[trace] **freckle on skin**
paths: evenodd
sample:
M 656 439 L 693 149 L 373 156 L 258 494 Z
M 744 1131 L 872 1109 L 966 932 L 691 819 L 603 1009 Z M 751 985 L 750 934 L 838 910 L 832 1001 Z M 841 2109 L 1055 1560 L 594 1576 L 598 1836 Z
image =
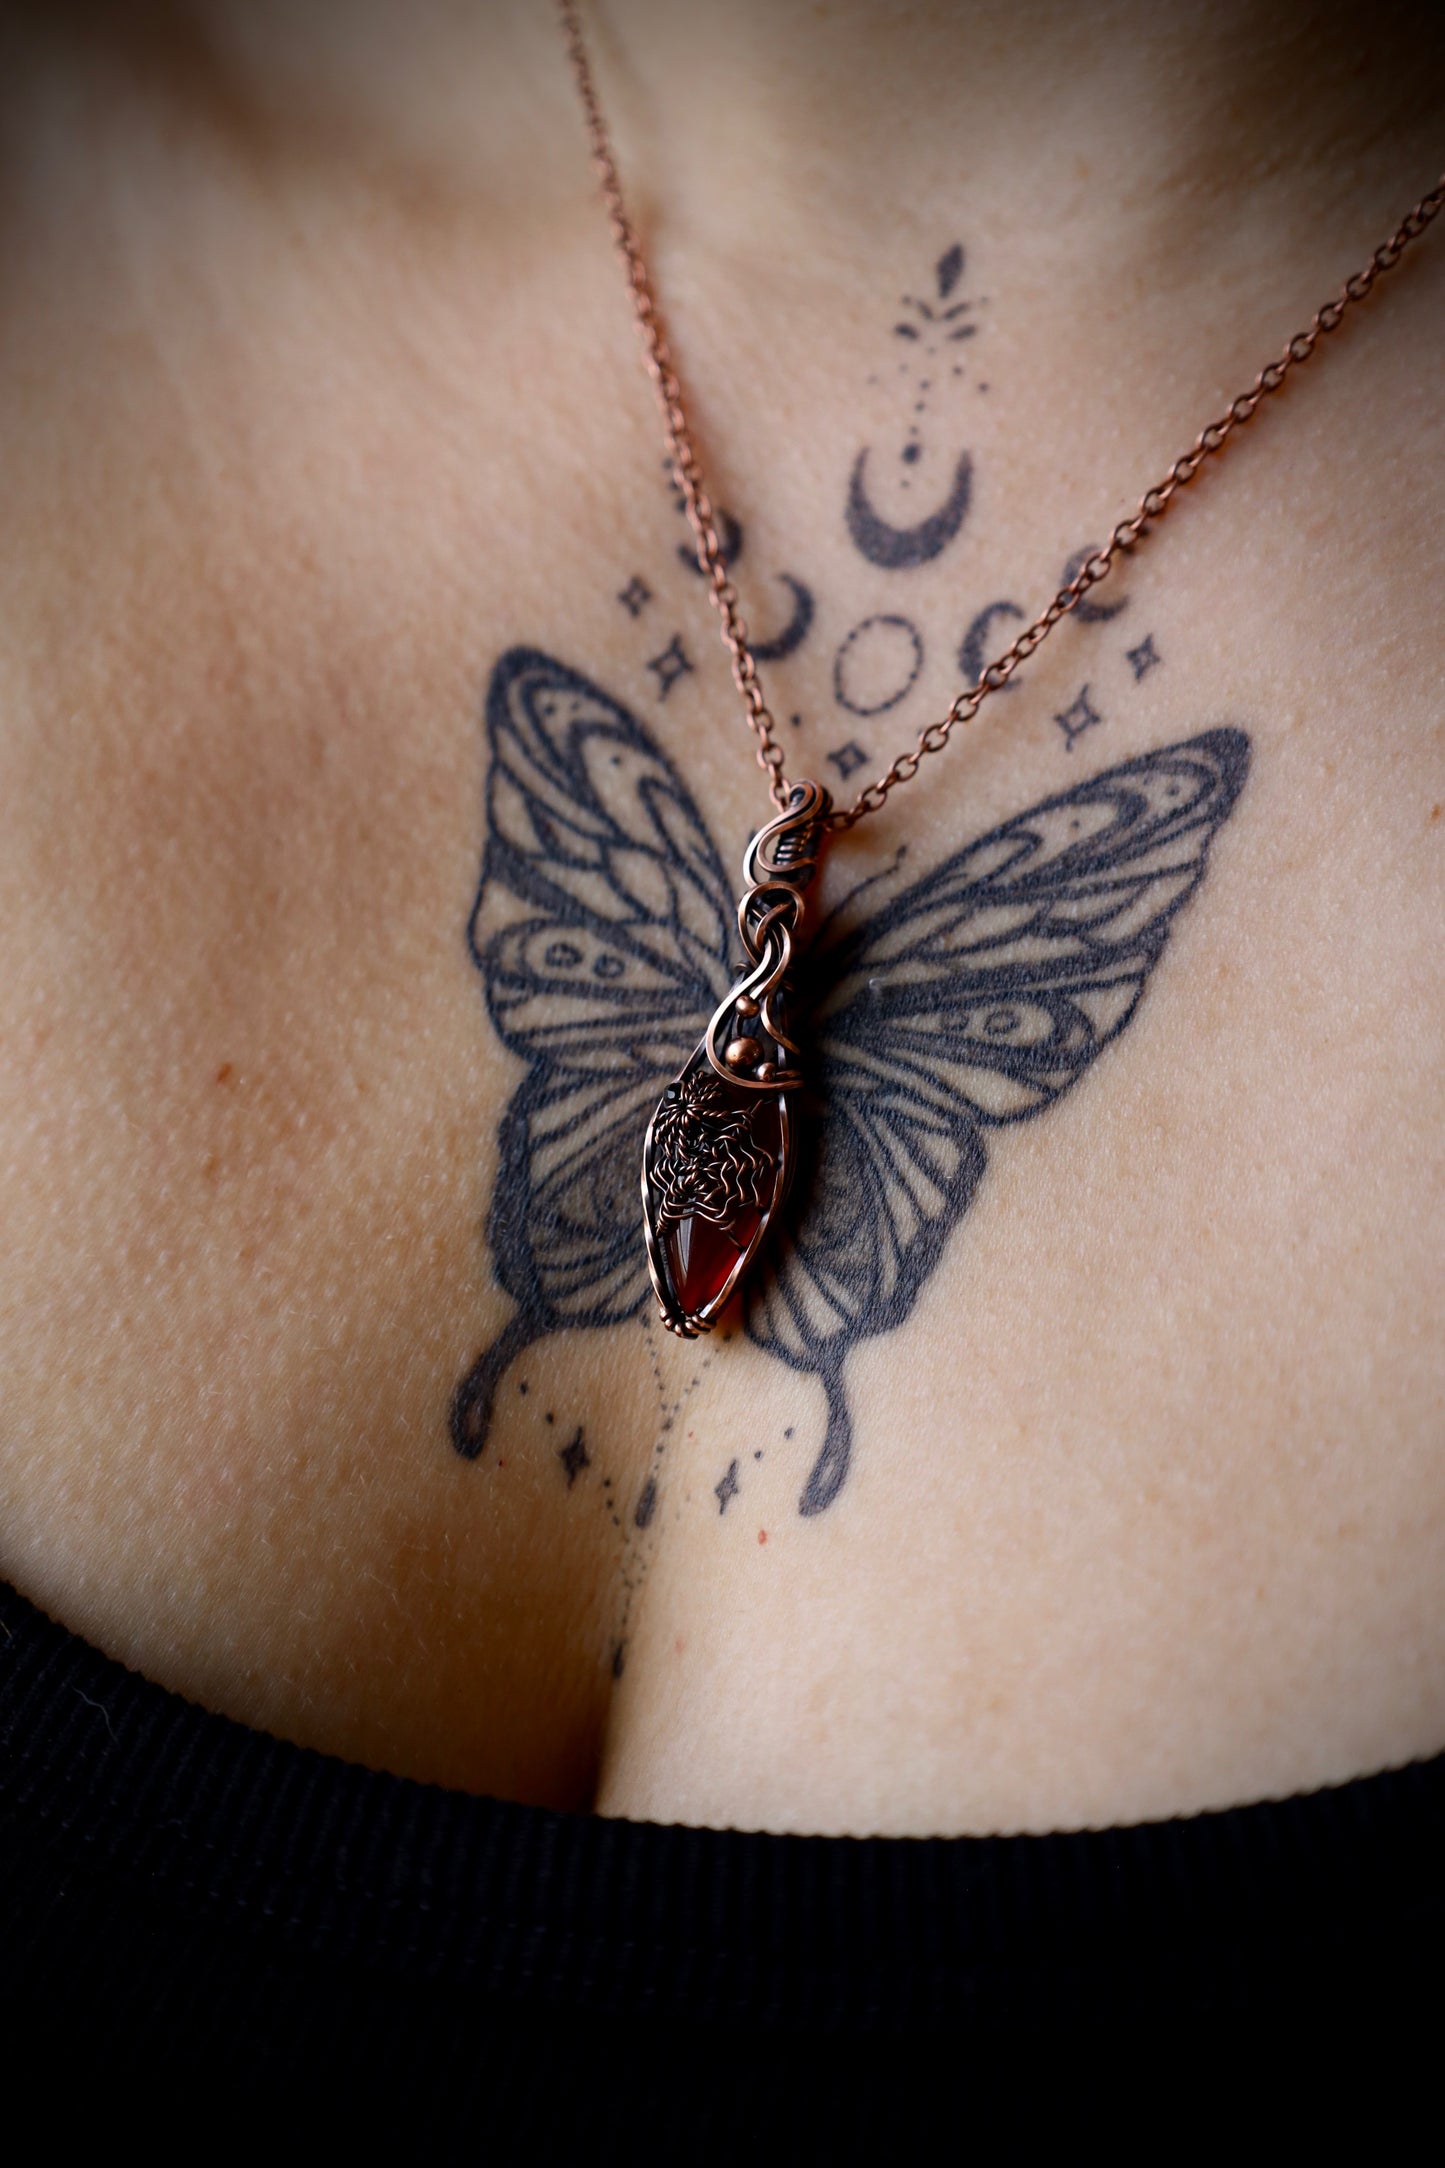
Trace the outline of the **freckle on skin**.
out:
M 233 1065 L 229 1062 L 225 1062 L 217 1069 L 215 1081 L 218 1085 L 223 1085 L 231 1081 L 234 1075 Z

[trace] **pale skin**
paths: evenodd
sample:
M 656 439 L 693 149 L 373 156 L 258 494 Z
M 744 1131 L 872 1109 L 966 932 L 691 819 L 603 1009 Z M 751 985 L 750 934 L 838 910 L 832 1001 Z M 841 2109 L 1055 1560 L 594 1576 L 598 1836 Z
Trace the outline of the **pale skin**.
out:
M 1116 623 L 1064 627 L 1011 692 L 829 861 L 838 895 L 906 842 L 920 868 L 1081 775 L 1224 722 L 1250 732 L 1252 776 L 1127 1033 L 1048 1117 L 1007 1134 L 909 1321 L 849 1356 L 856 1461 L 836 1505 L 800 1519 L 797 1490 L 824 1426 L 821 1389 L 734 1334 L 695 1352 L 631 1324 L 546 1338 L 507 1373 L 486 1454 L 469 1464 L 447 1442 L 451 1389 L 510 1314 L 482 1241 L 503 1111 L 523 1072 L 490 1025 L 465 938 L 485 833 L 482 701 L 497 657 L 519 641 L 565 659 L 638 715 L 686 780 L 730 869 L 768 807 L 698 578 L 680 563 L 655 418 L 548 8 L 181 7 L 148 34 L 10 23 L 0 221 L 0 1080 L 0 1571 L 56 1618 L 169 1688 L 281 1736 L 380 1767 L 511 1798 L 643 1818 L 822 1832 L 957 1833 L 1123 1822 L 1301 1790 L 1436 1752 L 1445 1741 L 1445 1428 L 1440 1357 L 1442 960 L 1445 233 L 1436 232 L 1099 593 L 1129 597 Z M 1098 537 L 1430 186 L 1442 164 L 1445 64 L 1406 10 L 1116 6 L 885 9 L 610 0 L 595 37 L 599 73 L 718 496 L 745 523 L 742 604 L 762 629 L 787 613 L 772 572 L 791 568 L 816 596 L 816 632 L 765 676 L 798 770 L 854 738 L 886 760 L 949 702 L 968 620 L 996 596 L 1042 604 L 1073 549 Z M 899 495 L 893 317 L 957 239 L 981 326 Z M 866 443 L 895 521 L 942 498 L 960 446 L 975 462 L 969 520 L 936 560 L 888 573 L 862 559 L 842 518 L 850 468 Z M 867 724 L 837 705 L 833 659 L 850 626 L 891 611 L 927 636 L 918 683 Z M 638 1581 L 634 1513 L 666 1405 L 682 1394 Z M 1053 721 L 1087 681 L 1104 721 L 1070 749 Z M 647 664 L 677 632 L 694 669 L 662 697 Z M 557 1454 L 581 1425 L 590 1461 L 570 1482 Z M 1137 681 L 1124 652 L 1150 636 L 1162 662 Z M 635 574 L 654 597 L 637 619 L 616 598 Z

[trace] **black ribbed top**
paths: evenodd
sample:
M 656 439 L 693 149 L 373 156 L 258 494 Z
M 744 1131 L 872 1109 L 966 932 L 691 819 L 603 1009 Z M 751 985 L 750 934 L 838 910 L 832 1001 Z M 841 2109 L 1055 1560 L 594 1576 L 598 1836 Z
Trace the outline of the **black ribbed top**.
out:
M 0 1932 L 11 2017 L 41 2044 L 84 2036 L 89 2067 L 132 2068 L 140 2057 L 227 2087 L 236 2108 L 276 2095 L 449 2133 L 507 2116 L 574 2117 L 597 2158 L 603 2110 L 671 2114 L 683 2157 L 713 2157 L 685 2135 L 695 2114 L 716 2137 L 741 2090 L 814 2088 L 834 2111 L 907 2059 L 982 2086 L 1025 2057 L 1038 2067 L 1112 2039 L 1130 2050 L 1342 2025 L 1419 2010 L 1420 1968 L 1445 1923 L 1445 1757 L 1303 1797 L 1126 1829 L 984 1839 L 818 1839 L 632 1824 L 518 1807 L 366 1771 L 209 1715 L 113 1663 L 0 1585 Z

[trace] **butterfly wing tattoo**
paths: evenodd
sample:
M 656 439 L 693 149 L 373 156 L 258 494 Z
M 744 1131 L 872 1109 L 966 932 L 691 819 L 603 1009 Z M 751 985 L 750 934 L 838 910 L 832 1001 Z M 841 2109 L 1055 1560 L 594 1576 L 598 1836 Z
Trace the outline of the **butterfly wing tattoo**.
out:
M 868 883 L 821 929 L 812 954 L 817 989 L 810 1027 L 820 1051 L 822 1092 L 816 1162 L 775 1275 L 753 1297 L 748 1333 L 795 1368 L 820 1375 L 829 1406 L 826 1440 L 799 1502 L 805 1515 L 830 1505 L 847 1474 L 852 1432 L 841 1376 L 847 1349 L 907 1318 L 985 1171 L 987 1131 L 1046 1112 L 1131 1020 L 1177 913 L 1203 879 L 1210 842 L 1234 805 L 1248 772 L 1248 738 L 1223 728 L 1120 764 L 1014 817 L 887 898 Z
M 1045 800 L 908 881 L 902 851 L 888 873 L 860 885 L 822 926 L 811 947 L 803 1019 L 815 1052 L 814 1162 L 801 1165 L 788 1236 L 753 1295 L 745 1321 L 750 1338 L 796 1370 L 819 1376 L 828 1408 L 825 1439 L 799 1499 L 805 1515 L 831 1505 L 847 1475 L 853 1434 L 843 1375 L 849 1349 L 906 1319 L 978 1188 L 990 1129 L 1043 1113 L 1130 1022 L 1177 914 L 1203 878 L 1211 842 L 1243 789 L 1250 751 L 1243 732 L 1220 729 L 1133 759 Z M 469 938 L 497 1033 L 529 1065 L 499 1127 L 499 1167 L 487 1233 L 499 1282 L 518 1308 L 458 1387 L 451 1412 L 453 1442 L 470 1456 L 483 1450 L 500 1376 L 527 1344 L 569 1325 L 606 1326 L 636 1314 L 649 1298 L 638 1189 L 643 1130 L 661 1089 L 684 1063 L 738 968 L 731 889 L 703 818 L 674 768 L 635 718 L 580 674 L 533 650 L 513 650 L 497 665 L 488 694 L 488 838 Z
M 641 1228 L 639 1174 L 645 1128 L 659 1095 L 695 1047 L 700 1027 L 736 975 L 729 885 L 703 820 L 673 767 L 632 716 L 588 680 L 539 652 L 516 648 L 496 665 L 487 697 L 487 843 L 468 937 L 495 1030 L 529 1068 L 503 1117 L 488 1235 L 498 1281 L 519 1307 L 497 1342 L 480 1356 L 453 1396 L 452 1438 L 459 1451 L 474 1457 L 485 1445 L 497 1382 L 530 1342 L 568 1326 L 607 1326 L 636 1314 L 650 1292 Z

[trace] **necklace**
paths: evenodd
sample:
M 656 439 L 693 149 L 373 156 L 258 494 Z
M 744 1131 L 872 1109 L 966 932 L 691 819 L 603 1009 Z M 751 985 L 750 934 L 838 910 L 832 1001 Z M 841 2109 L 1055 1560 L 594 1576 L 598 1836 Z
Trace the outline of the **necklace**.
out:
M 643 254 L 625 204 L 575 1 L 558 0 L 559 14 L 612 235 L 623 264 L 650 376 L 658 395 L 668 450 L 733 672 L 778 815 L 754 836 L 745 853 L 737 923 L 749 968 L 717 1007 L 696 1050 L 664 1093 L 645 1135 L 640 1189 L 649 1268 L 663 1325 L 687 1339 L 716 1324 L 761 1249 L 787 1194 L 797 1148 L 797 1092 L 803 1081 L 800 1048 L 789 1034 L 788 983 L 806 895 L 827 832 L 843 832 L 873 813 L 996 694 L 1124 554 L 1136 546 L 1200 469 L 1339 325 L 1445 206 L 1445 176 L 1414 206 L 1368 261 L 1195 440 L 1040 612 L 931 725 L 846 807 L 834 807 L 826 788 L 813 781 L 789 780 L 699 463 L 679 381 Z

